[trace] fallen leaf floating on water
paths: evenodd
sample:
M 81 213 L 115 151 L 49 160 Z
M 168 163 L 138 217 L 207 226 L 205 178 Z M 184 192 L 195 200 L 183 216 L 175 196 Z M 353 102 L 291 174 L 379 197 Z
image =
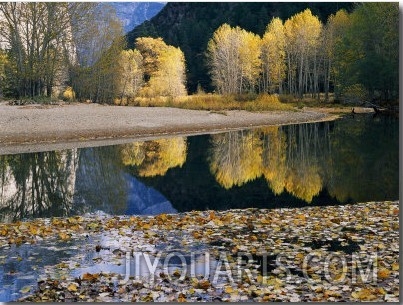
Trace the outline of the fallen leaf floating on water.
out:
M 396 262 L 392 264 L 392 270 L 395 271 L 399 271 L 399 263 Z
M 95 273 L 95 274 L 88 273 L 84 273 L 81 279 L 84 281 L 97 282 L 95 281 L 99 278 L 99 274 Z
M 71 292 L 76 292 L 78 289 L 78 284 L 76 283 L 71 283 L 67 286 L 67 290 Z
M 23 286 L 25 287 L 21 288 L 20 293 L 25 294 L 29 292 L 30 292 L 32 287 L 30 286 Z
M 385 268 L 380 268 L 377 273 L 378 278 L 381 279 L 385 279 L 389 278 L 390 274 L 391 276 L 391 271 Z
M 211 283 L 207 280 L 199 280 L 201 281 L 197 281 L 194 283 L 194 287 L 198 289 L 202 289 L 207 290 L 209 287 L 210 289 Z
M 355 299 L 357 299 L 361 301 L 373 301 L 377 299 L 377 294 L 376 296 L 375 290 L 371 289 L 364 288 L 357 292 L 354 292 L 350 295 Z
M 180 293 L 177 300 L 179 302 L 187 302 L 186 297 L 183 293 Z
M 104 301 L 195 301 L 219 299 L 223 301 L 331 301 L 372 300 L 377 301 L 398 300 L 399 287 L 399 231 L 399 219 L 394 210 L 398 208 L 398 202 L 371 203 L 345 206 L 309 207 L 299 209 L 285 208 L 272 210 L 264 209 L 250 209 L 222 211 L 199 211 L 172 215 L 164 214 L 153 217 L 133 216 L 129 217 L 95 216 L 68 219 L 58 218 L 35 220 L 36 231 L 44 237 L 43 242 L 58 240 L 64 242 L 59 235 L 64 236 L 69 243 L 82 238 L 83 234 L 95 237 L 103 236 L 102 245 L 95 243 L 89 248 L 93 253 L 99 248 L 98 256 L 92 258 L 94 264 L 115 263 L 119 259 L 111 250 L 118 249 L 123 253 L 137 252 L 150 253 L 175 251 L 179 249 L 185 253 L 197 247 L 210 253 L 212 259 L 220 259 L 220 251 L 226 251 L 230 266 L 236 274 L 237 255 L 248 253 L 253 256 L 253 261 L 244 262 L 258 281 L 252 283 L 244 273 L 241 280 L 233 287 L 224 281 L 222 286 L 217 286 L 209 280 L 186 278 L 180 283 L 180 291 L 171 281 L 180 280 L 181 273 L 177 270 L 170 276 L 159 275 L 153 286 L 146 282 L 141 286 L 132 283 L 115 285 L 120 281 L 113 282 L 113 275 L 84 273 L 80 278 L 80 285 L 69 278 L 62 279 L 65 286 L 54 289 L 67 295 L 66 300 L 75 298 L 85 301 L 97 301 L 97 297 L 89 294 L 94 288 Z M 361 255 L 364 263 L 376 250 L 377 258 L 374 262 L 378 269 L 376 284 L 384 290 L 368 288 L 361 281 L 351 286 L 351 268 L 358 265 L 348 262 L 346 271 L 337 261 L 328 263 L 329 277 L 337 281 L 329 282 L 324 275 L 325 258 L 331 255 L 351 257 L 353 253 Z M 9 241 L 22 243 L 37 238 L 30 233 L 35 232 L 31 226 L 34 222 L 21 222 L 17 224 L 0 224 L 0 244 L 7 247 Z M 260 275 L 258 259 L 264 254 L 268 256 L 270 268 L 268 276 Z M 23 300 L 42 300 L 42 296 L 51 302 L 59 297 L 36 290 L 33 295 Z M 311 289 L 301 275 L 304 262 L 307 263 L 306 274 L 317 286 Z M 67 275 L 75 260 L 55 266 Z M 286 270 L 276 265 L 276 255 L 281 255 L 281 264 L 292 271 L 288 280 Z M 317 262 L 308 259 L 313 255 L 321 258 Z
M 60 232 L 59 234 L 59 238 L 63 241 L 69 240 L 71 237 L 70 235 L 65 232 Z

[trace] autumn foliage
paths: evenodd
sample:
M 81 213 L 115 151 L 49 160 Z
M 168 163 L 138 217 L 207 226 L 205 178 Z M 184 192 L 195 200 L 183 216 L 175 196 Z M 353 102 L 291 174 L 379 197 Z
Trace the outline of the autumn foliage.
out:
M 323 24 L 309 9 L 293 15 L 284 22 L 279 18 L 273 18 L 268 25 L 262 38 L 237 26 L 232 27 L 226 23 L 218 27 L 209 41 L 207 48 L 207 59 L 212 82 L 218 93 L 225 94 L 239 94 L 248 92 L 289 94 L 302 99 L 308 94 L 313 98 L 319 99 L 321 91 L 325 93 L 325 101 L 329 100 L 329 93 L 333 87 L 337 98 L 350 101 L 352 97 L 362 101 L 367 98 L 380 98 L 388 100 L 398 97 L 398 8 L 397 4 L 363 3 L 351 15 L 342 9 L 329 17 L 327 23 Z

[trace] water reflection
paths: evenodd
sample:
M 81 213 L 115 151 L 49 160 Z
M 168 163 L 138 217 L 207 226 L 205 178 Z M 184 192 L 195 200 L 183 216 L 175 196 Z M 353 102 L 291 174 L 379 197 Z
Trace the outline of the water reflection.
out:
M 141 180 L 162 192 L 173 204 L 178 211 L 188 211 L 194 209 L 220 209 L 254 207 L 269 207 L 316 205 L 359 202 L 377 200 L 396 200 L 399 195 L 398 175 L 399 145 L 399 122 L 394 118 L 359 115 L 354 118 L 348 117 L 337 121 L 276 127 L 270 127 L 188 138 L 187 162 L 180 168 L 173 168 L 164 175 Z
M 156 190 L 145 185 L 132 175 L 125 173 L 124 169 L 124 160 L 119 152 L 128 146 L 109 146 L 111 147 L 93 148 L 80 150 L 80 160 L 75 182 L 74 209 L 75 214 L 82 214 L 86 212 L 102 211 L 111 214 L 116 214 L 120 215 L 125 214 L 153 215 L 161 213 L 175 213 L 176 211 L 167 199 Z M 140 143 L 133 143 L 136 145 Z
M 227 189 L 235 185 L 240 186 L 247 182 L 255 179 L 261 175 L 261 161 L 262 149 L 258 131 L 252 130 L 246 130 L 214 135 L 211 136 L 211 147 L 209 157 L 210 170 L 215 177 L 218 183 Z
M 120 152 L 123 164 L 126 166 L 133 166 L 136 170 L 137 175 L 143 177 L 152 177 L 158 175 L 164 175 L 169 169 L 177 166 L 182 167 L 186 160 L 187 145 L 186 138 L 182 137 L 177 137 L 173 138 L 169 138 L 144 142 L 136 142 L 129 144 L 120 145 Z
M 215 135 L 211 137 L 210 169 L 219 184 L 228 189 L 235 185 L 240 186 L 254 179 L 264 176 L 273 192 L 278 195 L 282 193 L 284 189 L 295 196 L 308 202 L 312 201 L 313 196 L 318 195 L 322 187 L 322 179 L 319 173 L 321 158 L 329 153 L 329 132 L 328 125 L 323 128 L 318 124 L 302 124 L 283 127 L 268 127 L 255 130 L 241 131 Z
M 349 201 L 360 202 L 371 200 L 386 200 L 399 198 L 399 123 L 397 119 L 381 117 L 376 117 L 373 120 L 371 115 L 370 117 L 356 117 L 355 120 L 344 120 L 342 124 L 335 124 L 332 136 L 331 146 L 332 154 L 327 157 L 324 166 L 324 172 L 325 186 L 329 191 L 329 193 L 341 202 Z
M 78 158 L 76 150 L 68 150 L 70 151 L 14 155 L 10 156 L 0 156 L 0 213 L 3 221 L 13 221 L 28 216 L 65 216 L 71 208 L 71 204 L 75 188 L 75 174 Z
M 193 137 L 178 137 L 114 146 L 28 154 L 0 156 L 0 221 L 13 221 L 28 217 L 43 217 L 79 214 L 100 210 L 112 214 L 145 214 L 172 213 L 191 210 L 257 207 L 300 206 L 306 204 L 329 204 L 398 198 L 398 151 L 398 121 L 390 118 L 373 118 L 369 116 L 358 116 L 331 122 L 269 127 Z

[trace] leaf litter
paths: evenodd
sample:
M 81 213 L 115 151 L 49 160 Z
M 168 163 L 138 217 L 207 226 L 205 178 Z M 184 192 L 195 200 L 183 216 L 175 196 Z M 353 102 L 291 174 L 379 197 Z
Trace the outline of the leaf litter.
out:
M 129 216 L 89 215 L 64 218 L 36 219 L 31 221 L 0 224 L 0 248 L 4 251 L 14 246 L 29 245 L 34 248 L 37 243 L 45 243 L 56 248 L 66 247 L 65 251 L 72 251 L 72 257 L 55 265 L 44 266 L 36 287 L 25 286 L 19 290 L 24 296 L 17 301 L 99 301 L 103 302 L 162 301 L 176 302 L 197 301 L 227 301 L 234 302 L 255 301 L 260 302 L 283 301 L 299 302 L 304 301 L 356 301 L 399 302 L 399 201 L 385 201 L 340 206 L 270 209 L 237 209 L 225 211 L 195 211 L 173 215 L 163 214 L 156 216 Z M 161 264 L 155 267 L 152 281 L 146 276 L 125 278 L 125 262 L 139 253 L 174 261 L 172 253 L 181 254 L 185 262 L 194 254 L 202 261 L 205 252 L 210 254 L 211 262 L 210 271 L 219 270 L 219 276 L 213 274 L 183 275 L 178 262 L 166 269 Z M 82 247 L 74 246 L 74 241 L 86 240 Z M 239 272 L 240 263 L 246 272 Z

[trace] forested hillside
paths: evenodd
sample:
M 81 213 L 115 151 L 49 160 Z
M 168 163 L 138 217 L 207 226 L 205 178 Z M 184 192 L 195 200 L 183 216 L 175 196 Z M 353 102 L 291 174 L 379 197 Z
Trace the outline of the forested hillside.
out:
M 317 2 L 307 3 L 299 2 L 295 3 L 281 2 L 212 2 L 186 2 L 170 2 L 155 17 L 132 30 L 127 34 L 128 46 L 133 49 L 136 38 L 145 36 L 162 37 L 166 43 L 180 48 L 185 54 L 187 69 L 187 84 L 190 92 L 194 92 L 199 84 L 206 90 L 212 90 L 211 83 L 208 73 L 205 54 L 208 42 L 217 28 L 226 22 L 231 26 L 239 26 L 246 30 L 262 36 L 267 26 L 273 17 L 278 17 L 285 20 L 293 15 L 302 11 L 307 8 L 324 23 L 330 15 L 343 8 L 349 12 L 353 10 L 356 5 L 348 2 L 340 3 L 323 3 Z

